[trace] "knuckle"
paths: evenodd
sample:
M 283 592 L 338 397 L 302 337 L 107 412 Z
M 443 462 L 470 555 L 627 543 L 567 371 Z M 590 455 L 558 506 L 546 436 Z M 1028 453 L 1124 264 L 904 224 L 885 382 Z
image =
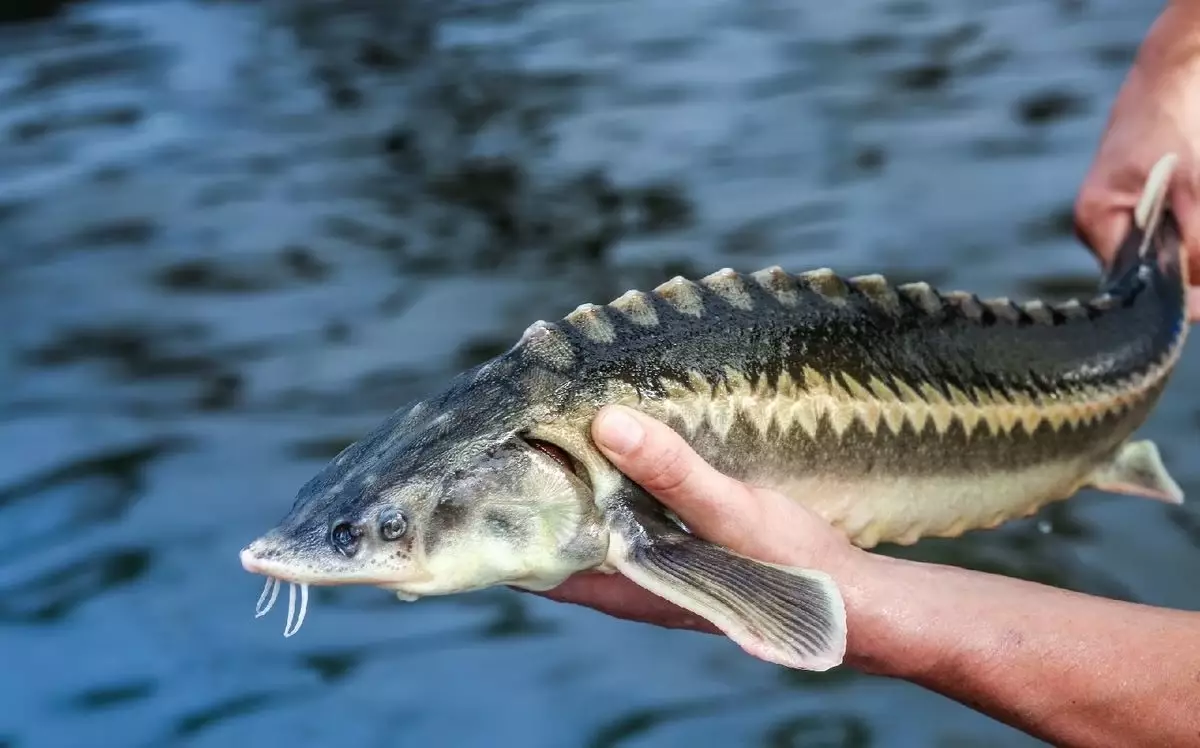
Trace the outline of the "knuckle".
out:
M 1109 192 L 1085 188 L 1077 198 L 1073 211 L 1073 231 L 1076 239 L 1101 260 L 1107 260 L 1117 248 L 1119 240 L 1110 235 L 1115 231 L 1113 218 L 1117 215 L 1114 210 L 1117 206 Z
M 1078 196 L 1074 204 L 1072 217 L 1074 231 L 1078 239 L 1091 247 L 1095 231 L 1095 227 L 1102 218 L 1105 212 L 1105 203 L 1101 194 L 1089 187 L 1084 187 Z
M 1091 181 L 1082 185 L 1074 203 L 1073 209 L 1076 217 L 1087 216 L 1094 216 L 1097 212 L 1101 211 L 1106 203 L 1105 190 L 1096 186 Z
M 649 491 L 659 493 L 673 493 L 681 489 L 687 482 L 692 470 L 682 450 L 677 447 L 670 447 L 656 451 L 646 450 L 645 458 L 645 473 L 640 483 Z

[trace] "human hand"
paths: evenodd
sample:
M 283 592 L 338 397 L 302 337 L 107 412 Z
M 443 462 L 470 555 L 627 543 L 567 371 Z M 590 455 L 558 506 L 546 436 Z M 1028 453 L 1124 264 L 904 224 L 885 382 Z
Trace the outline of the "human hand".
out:
M 1172 1 L 1151 28 L 1116 99 L 1095 159 L 1083 182 L 1074 208 L 1077 235 L 1108 265 L 1128 229 L 1132 208 L 1138 203 L 1148 172 L 1165 153 L 1174 152 L 1180 157 L 1169 196 L 1185 240 L 1191 283 L 1200 285 L 1200 2 Z M 1189 319 L 1200 320 L 1200 288 L 1192 287 L 1189 296 Z
M 593 421 L 592 436 L 603 453 L 622 472 L 674 511 L 693 534 L 743 555 L 766 562 L 822 570 L 840 582 L 866 553 L 852 546 L 846 536 L 806 508 L 776 492 L 744 483 L 721 473 L 702 459 L 678 434 L 664 424 L 630 408 L 607 405 Z M 541 595 L 555 600 L 587 606 L 621 619 L 641 621 L 665 627 L 720 633 L 715 626 L 689 612 L 650 593 L 619 574 L 582 573 Z

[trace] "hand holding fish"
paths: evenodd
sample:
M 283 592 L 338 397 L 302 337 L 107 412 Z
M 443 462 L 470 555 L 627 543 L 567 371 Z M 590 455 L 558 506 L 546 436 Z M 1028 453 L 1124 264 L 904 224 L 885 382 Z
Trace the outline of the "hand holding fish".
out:
M 861 551 L 809 510 L 774 491 L 754 487 L 715 471 L 670 427 L 630 410 L 618 407 L 604 409 L 593 423 L 593 437 L 608 459 L 675 512 L 698 535 L 755 558 L 828 571 L 842 590 L 846 605 L 848 639 L 845 663 L 866 672 L 906 679 L 964 703 L 1055 745 L 1186 745 L 1200 732 L 1200 613 L 1167 610 L 1097 598 L 1029 582 L 952 567 L 893 559 Z M 653 595 L 621 575 L 579 574 L 543 595 L 552 599 L 588 606 L 617 617 L 669 627 L 719 633 L 711 623 Z
M 1163 152 L 1176 152 L 1179 157 L 1169 198 L 1180 222 L 1191 269 L 1192 288 L 1189 300 L 1189 318 L 1196 322 L 1200 316 L 1200 255 L 1200 1 L 1179 0 L 1169 3 L 1146 37 L 1113 106 L 1099 149 L 1078 195 L 1074 210 L 1077 234 L 1106 264 L 1110 264 L 1129 225 L 1130 210 L 1138 201 L 1150 170 Z
M 748 556 L 772 563 L 824 570 L 840 582 L 841 571 L 861 562 L 868 554 L 852 545 L 844 535 L 802 505 L 773 490 L 751 486 L 721 473 L 702 460 L 686 441 L 664 424 L 630 408 L 615 406 L 602 410 L 593 423 L 592 433 L 598 447 L 615 466 L 671 509 L 691 531 L 708 540 Z M 555 600 L 586 605 L 616 617 L 647 622 L 670 628 L 685 628 L 719 634 L 715 625 L 645 590 L 620 574 L 586 573 L 575 576 L 543 595 Z

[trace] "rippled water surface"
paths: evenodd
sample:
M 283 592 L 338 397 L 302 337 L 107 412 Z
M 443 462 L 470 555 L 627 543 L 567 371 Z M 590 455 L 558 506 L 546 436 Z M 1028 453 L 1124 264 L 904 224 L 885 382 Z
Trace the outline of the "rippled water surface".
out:
M 845 672 L 807 676 L 765 665 L 718 638 L 659 630 L 501 590 L 405 605 L 380 590 L 316 590 L 305 629 L 285 641 L 281 613 L 253 621 L 260 580 L 240 571 L 236 551 L 285 512 L 299 486 L 331 456 L 396 407 L 511 344 L 527 324 L 685 272 L 827 265 L 1013 296 L 1088 292 L 1095 267 L 1070 236 L 1070 206 L 1115 92 L 1157 4 L 1115 0 L 849 0 L 837 4 L 752 0 L 277 1 L 76 3 L 50 20 L 0 27 L 0 347 L 0 746 L 527 746 L 1026 746 L 1034 741 L 914 686 Z M 915 554 L 1149 603 L 1196 608 L 1197 510 L 1092 493 L 999 531 L 917 546 Z M 1185 490 L 1199 495 L 1197 359 L 1192 353 L 1148 427 Z

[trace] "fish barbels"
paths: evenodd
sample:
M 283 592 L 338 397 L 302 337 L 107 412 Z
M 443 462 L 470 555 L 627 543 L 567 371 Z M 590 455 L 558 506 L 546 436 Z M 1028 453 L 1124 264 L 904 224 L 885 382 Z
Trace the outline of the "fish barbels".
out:
M 707 619 L 757 658 L 817 671 L 841 662 L 846 638 L 844 606 L 835 581 L 821 571 L 763 564 L 691 535 L 654 499 L 616 470 L 591 443 L 590 424 L 600 406 L 621 402 L 666 422 L 722 473 L 779 491 L 810 508 L 864 547 L 988 528 L 1090 487 L 1177 503 L 1183 498 L 1151 441 L 1133 439 L 1165 388 L 1186 339 L 1186 281 L 1179 228 L 1165 201 L 1175 157 L 1167 156 L 1152 170 L 1126 239 L 1092 299 L 1056 304 L 979 298 L 966 292 L 941 293 L 923 282 L 896 286 L 877 275 L 844 278 L 827 269 L 793 275 L 777 267 L 745 275 L 725 269 L 694 282 L 676 277 L 650 292 L 631 291 L 607 305 L 583 305 L 557 323 L 534 323 L 510 351 L 458 377 L 434 397 L 400 410 L 370 435 L 348 448 L 302 489 L 288 517 L 241 552 L 244 567 L 269 577 L 263 600 L 274 600 L 280 579 L 300 586 L 303 612 L 309 584 L 373 584 L 409 599 L 504 584 L 547 590 L 583 569 L 613 571 Z

